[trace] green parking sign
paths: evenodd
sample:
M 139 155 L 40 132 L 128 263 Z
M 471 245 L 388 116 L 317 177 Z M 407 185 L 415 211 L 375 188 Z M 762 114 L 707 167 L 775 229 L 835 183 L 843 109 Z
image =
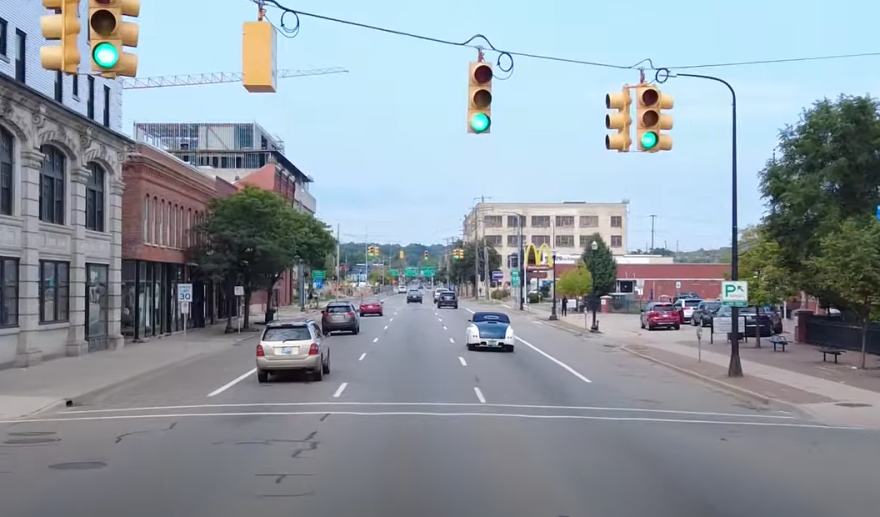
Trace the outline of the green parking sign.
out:
M 721 301 L 723 305 L 735 307 L 744 307 L 748 306 L 748 286 L 746 281 L 723 281 L 722 286 Z

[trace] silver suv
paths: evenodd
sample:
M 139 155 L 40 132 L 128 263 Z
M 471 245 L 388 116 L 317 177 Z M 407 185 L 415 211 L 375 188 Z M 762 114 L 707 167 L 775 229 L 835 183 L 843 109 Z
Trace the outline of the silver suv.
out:
M 282 371 L 310 371 L 315 381 L 321 381 L 325 375 L 330 373 L 330 355 L 329 340 L 325 342 L 316 322 L 310 319 L 302 321 L 269 323 L 263 332 L 260 343 L 256 346 L 256 356 L 257 378 L 260 383 L 268 382 L 270 374 Z

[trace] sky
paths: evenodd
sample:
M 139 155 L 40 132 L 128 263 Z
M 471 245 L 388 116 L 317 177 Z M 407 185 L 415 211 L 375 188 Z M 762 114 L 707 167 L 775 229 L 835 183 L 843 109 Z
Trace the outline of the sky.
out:
M 298 36 L 278 39 L 278 68 L 344 67 L 349 73 L 282 79 L 275 94 L 249 94 L 239 83 L 126 91 L 123 100 L 125 128 L 130 133 L 133 122 L 255 121 L 285 141 L 287 157 L 315 180 L 311 190 L 318 200 L 318 218 L 341 228 L 342 240 L 430 244 L 460 234 L 462 219 L 481 195 L 495 202 L 630 201 L 629 247 L 642 249 L 651 237 L 651 215 L 655 215 L 655 246 L 684 250 L 721 247 L 730 243 L 731 173 L 731 95 L 721 84 L 683 77 L 669 79 L 661 89 L 675 98 L 672 152 L 619 154 L 604 149 L 604 95 L 639 81 L 639 71 L 577 65 L 515 56 L 512 77 L 494 81 L 491 135 L 471 135 L 466 132 L 468 63 L 476 58 L 477 50 L 420 41 L 301 16 Z M 500 0 L 339 0 L 332 2 L 282 0 L 282 4 L 300 11 L 457 41 L 482 33 L 498 49 L 630 66 L 649 58 L 657 68 L 873 52 L 880 4 L 851 0 L 791 0 L 723 2 L 668 1 L 663 4 L 547 0 L 517 4 Z M 878 57 L 697 69 L 686 72 L 716 75 L 733 84 L 738 98 L 739 226 L 758 222 L 764 210 L 756 175 L 772 156 L 780 128 L 797 123 L 803 109 L 823 97 L 876 93 Z M 241 23 L 256 20 L 256 6 L 249 0 L 143 0 L 140 18 L 139 77 L 241 71 Z M 269 6 L 268 18 L 278 25 L 281 12 Z M 487 61 L 494 61 L 498 54 L 486 52 Z

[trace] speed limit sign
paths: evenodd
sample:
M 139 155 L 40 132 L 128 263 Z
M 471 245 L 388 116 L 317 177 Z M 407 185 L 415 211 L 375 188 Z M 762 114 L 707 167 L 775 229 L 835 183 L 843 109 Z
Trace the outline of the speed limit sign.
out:
M 178 296 L 178 302 L 192 302 L 193 298 L 192 293 L 192 284 L 177 284 Z

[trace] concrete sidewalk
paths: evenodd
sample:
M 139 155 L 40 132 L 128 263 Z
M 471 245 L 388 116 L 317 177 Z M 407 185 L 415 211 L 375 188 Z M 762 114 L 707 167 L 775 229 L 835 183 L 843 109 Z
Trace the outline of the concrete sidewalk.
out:
M 185 338 L 182 332 L 141 343 L 127 343 L 123 349 L 93 353 L 78 357 L 66 357 L 45 362 L 30 368 L 0 370 L 0 420 L 17 419 L 65 405 L 75 405 L 79 401 L 168 368 L 177 367 L 211 354 L 219 353 L 234 346 L 255 342 L 263 328 L 252 323 L 252 328 L 238 333 L 225 334 L 225 321 L 213 326 L 188 331 Z M 302 313 L 298 307 L 282 307 L 278 317 L 290 319 L 319 316 L 320 312 L 313 309 Z

